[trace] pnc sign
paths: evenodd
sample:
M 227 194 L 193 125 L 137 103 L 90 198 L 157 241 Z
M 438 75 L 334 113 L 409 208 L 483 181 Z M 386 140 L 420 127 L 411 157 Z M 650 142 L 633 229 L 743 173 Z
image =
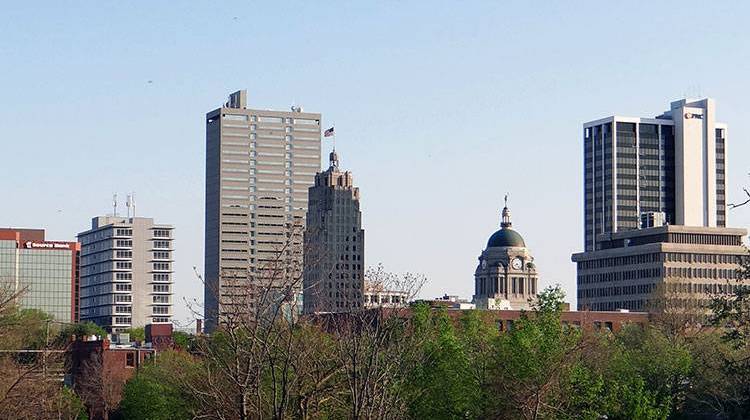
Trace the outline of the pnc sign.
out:
M 39 242 L 27 241 L 25 244 L 25 248 L 30 249 L 70 249 L 70 243 L 43 242 Z
M 684 114 L 685 119 L 703 119 L 703 115 L 702 114 L 690 113 L 689 112 Z

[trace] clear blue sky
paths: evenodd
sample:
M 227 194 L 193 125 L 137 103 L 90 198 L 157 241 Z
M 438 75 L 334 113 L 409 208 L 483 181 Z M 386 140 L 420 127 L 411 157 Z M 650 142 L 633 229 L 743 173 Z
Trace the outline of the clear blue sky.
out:
M 652 116 L 665 110 L 671 100 L 699 94 L 717 99 L 719 120 L 729 124 L 729 201 L 739 200 L 750 170 L 749 119 L 750 29 L 748 4 L 718 5 L 711 2 L 549 2 L 543 5 L 526 2 L 380 2 L 369 6 L 351 2 L 296 2 L 292 4 L 229 2 L 70 2 L 14 2 L 4 5 L 0 19 L 0 121 L 2 145 L 0 226 L 45 227 L 51 239 L 68 240 L 89 226 L 91 217 L 109 212 L 112 193 L 136 192 L 140 214 L 176 226 L 176 288 L 178 297 L 202 297 L 202 288 L 191 267 L 203 268 L 204 113 L 219 106 L 229 92 L 246 88 L 252 107 L 287 109 L 293 102 L 324 115 L 324 125 L 335 121 L 342 165 L 352 170 L 362 191 L 367 265 L 382 262 L 388 270 L 422 272 L 430 278 L 422 296 L 433 297 L 446 292 L 471 297 L 477 257 L 498 225 L 503 193 L 509 192 L 514 224 L 535 256 L 543 284 L 562 283 L 575 303 L 575 271 L 569 255 L 582 248 L 582 170 L 581 123 L 612 114 Z M 730 213 L 730 225 L 746 227 L 750 221 L 750 208 Z M 188 317 L 180 301 L 175 307 L 179 319 Z

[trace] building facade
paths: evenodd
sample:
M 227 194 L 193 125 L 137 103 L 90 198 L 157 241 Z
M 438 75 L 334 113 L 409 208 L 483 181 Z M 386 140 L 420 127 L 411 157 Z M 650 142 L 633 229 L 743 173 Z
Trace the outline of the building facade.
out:
M 66 323 L 79 322 L 79 263 L 80 247 L 77 242 L 46 241 L 44 229 L 0 229 L 0 288 L 6 292 L 19 295 L 17 301 L 21 308 L 40 310 L 52 316 L 54 320 Z
M 364 284 L 363 303 L 364 307 L 368 309 L 381 308 L 404 308 L 409 305 L 410 293 L 407 291 L 383 287 L 381 285 L 371 284 Z
M 642 213 L 663 212 L 669 224 L 693 226 L 726 227 L 726 157 L 727 125 L 715 121 L 715 103 L 711 98 L 694 101 L 682 100 L 671 103 L 670 110 L 654 118 L 641 118 L 613 116 L 589 122 L 583 125 L 584 161 L 584 238 L 586 251 L 596 250 L 598 234 L 636 229 Z
M 133 217 L 101 216 L 93 218 L 91 229 L 80 233 L 78 237 L 81 244 L 81 320 L 94 322 L 110 332 L 120 332 L 132 327 L 143 327 L 149 324 L 171 324 L 173 313 L 173 227 L 169 225 L 155 224 L 152 218 Z
M 206 114 L 206 181 L 204 294 L 206 329 L 209 333 L 216 328 L 223 313 L 246 311 L 253 302 L 247 291 L 248 286 L 284 266 L 283 280 L 293 280 L 302 276 L 302 236 L 308 204 L 308 189 L 314 184 L 315 174 L 320 171 L 321 114 L 309 113 L 293 107 L 291 111 L 273 111 L 247 108 L 247 96 L 245 90 L 230 94 L 229 101 L 223 106 Z
M 329 154 L 330 165 L 327 170 L 316 175 L 315 185 L 309 188 L 309 204 L 306 221 L 304 267 L 304 313 L 348 311 L 362 309 L 364 302 L 364 231 L 361 225 L 360 199 L 359 188 L 354 186 L 352 172 L 340 170 L 338 156 L 335 149 Z
M 666 225 L 599 235 L 599 250 L 574 254 L 572 260 L 577 264 L 578 310 L 611 311 L 622 309 L 641 311 L 650 309 L 650 299 L 667 294 L 678 306 L 686 309 L 707 307 L 712 296 L 730 293 L 740 286 L 736 279 L 737 271 L 741 265 L 742 258 L 746 258 L 747 251 L 743 244 L 743 238 L 748 232 L 744 229 Z
M 526 246 L 522 236 L 512 229 L 512 225 L 510 211 L 507 206 L 507 198 L 502 213 L 501 229 L 495 232 L 490 238 L 485 249 L 479 257 L 479 262 L 474 275 L 475 290 L 473 301 L 477 309 L 528 309 L 538 293 L 538 277 L 534 260 Z

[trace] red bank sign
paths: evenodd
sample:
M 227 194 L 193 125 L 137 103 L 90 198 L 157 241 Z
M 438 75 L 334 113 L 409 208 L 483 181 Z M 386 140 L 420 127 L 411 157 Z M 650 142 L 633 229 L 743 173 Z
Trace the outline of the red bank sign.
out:
M 70 249 L 71 244 L 67 243 L 45 242 L 40 242 L 27 241 L 25 244 L 25 248 L 30 249 Z

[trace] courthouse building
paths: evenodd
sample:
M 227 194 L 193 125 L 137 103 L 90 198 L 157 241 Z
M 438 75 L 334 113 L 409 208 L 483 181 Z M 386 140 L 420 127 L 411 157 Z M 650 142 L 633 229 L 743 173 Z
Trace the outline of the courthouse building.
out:
M 486 248 L 479 257 L 479 263 L 475 271 L 474 278 L 475 291 L 473 301 L 477 309 L 486 309 L 493 310 L 528 309 L 538 293 L 538 276 L 532 255 L 526 247 L 523 237 L 512 228 L 511 217 L 506 198 L 506 204 L 502 211 L 501 229 L 491 235 Z

